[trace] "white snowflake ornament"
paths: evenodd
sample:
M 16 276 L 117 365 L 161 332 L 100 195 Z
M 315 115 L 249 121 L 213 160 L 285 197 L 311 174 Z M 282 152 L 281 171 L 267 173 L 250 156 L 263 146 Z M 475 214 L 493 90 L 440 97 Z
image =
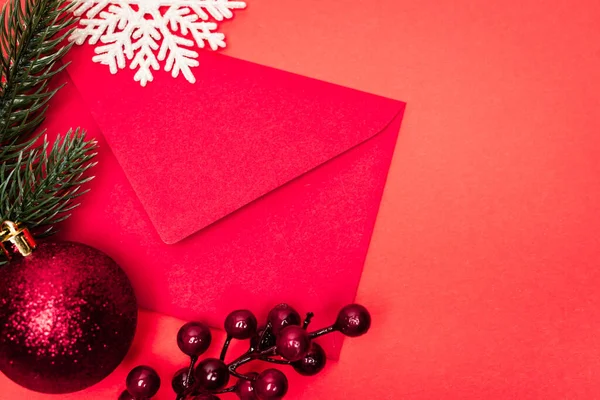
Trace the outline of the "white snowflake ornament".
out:
M 108 65 L 112 74 L 116 74 L 119 69 L 124 69 L 128 63 L 130 68 L 136 70 L 134 79 L 144 86 L 153 80 L 152 70 L 159 70 L 163 61 L 165 69 L 175 78 L 181 73 L 190 83 L 194 83 L 195 79 L 191 68 L 199 65 L 197 52 L 193 50 L 195 45 L 203 49 L 207 43 L 213 51 L 226 46 L 224 34 L 214 31 L 218 28 L 216 21 L 233 18 L 232 10 L 246 8 L 245 1 L 223 0 L 74 0 L 74 14 L 80 18 L 79 26 L 69 39 L 80 45 L 88 41 L 90 45 L 97 45 L 93 62 Z

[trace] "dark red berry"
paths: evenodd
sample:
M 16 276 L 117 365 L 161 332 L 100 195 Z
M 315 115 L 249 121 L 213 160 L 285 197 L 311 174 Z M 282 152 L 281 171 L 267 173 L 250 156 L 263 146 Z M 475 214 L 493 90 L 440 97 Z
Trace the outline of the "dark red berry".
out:
M 130 393 L 126 390 L 122 392 L 119 397 L 118 400 L 136 400 L 136 398 L 130 394 Z
M 288 382 L 286 376 L 280 371 L 276 369 L 267 369 L 260 374 L 256 381 L 254 381 L 253 386 L 260 400 L 278 400 L 283 398 L 287 392 L 288 388 Z
M 252 337 L 251 342 L 251 346 L 253 349 L 264 350 L 269 348 L 275 346 L 276 338 L 274 334 L 271 331 L 263 336 L 264 331 L 266 327 L 262 327 L 258 329 L 257 334 Z M 259 343 L 261 337 L 263 337 L 262 343 Z
M 209 329 L 205 324 L 197 322 L 189 322 L 182 326 L 179 331 L 177 337 L 177 342 L 178 346 L 183 353 L 189 356 L 199 356 L 207 350 L 211 342 L 211 333 Z
M 131 370 L 126 379 L 127 391 L 135 398 L 149 398 L 155 395 L 158 391 L 160 387 L 160 377 L 153 368 L 141 365 L 143 366 L 138 366 Z
M 226 386 L 229 380 L 229 370 L 223 361 L 215 358 L 209 358 L 201 361 L 198 365 L 195 372 L 196 383 L 199 388 L 209 391 L 219 390 Z
M 252 380 L 239 379 L 235 386 L 235 392 L 238 397 L 242 400 L 259 400 L 254 389 Z M 257 378 L 259 376 L 258 373 L 252 372 L 247 374 L 247 376 L 253 379 Z
M 186 390 L 185 383 L 188 376 L 189 368 L 185 367 L 177 371 L 172 378 L 171 385 L 174 391 L 178 394 L 182 393 Z M 194 378 L 193 373 L 188 383 L 191 388 L 194 384 Z
M 256 333 L 257 327 L 257 319 L 251 311 L 247 310 L 237 310 L 230 313 L 225 320 L 224 327 L 228 335 L 235 339 L 242 340 L 251 338 Z
M 284 327 L 291 325 L 301 325 L 301 318 L 299 313 L 295 309 L 288 305 L 284 303 L 282 303 L 273 308 L 270 312 L 268 318 L 268 320 L 272 325 L 273 332 L 276 336 Z
M 326 365 L 326 356 L 325 352 L 322 347 L 318 343 L 313 342 L 307 354 L 301 359 L 292 363 L 293 368 L 300 374 L 306 376 L 310 376 L 318 374 Z
M 307 353 L 310 347 L 311 341 L 308 332 L 301 327 L 292 325 L 284 328 L 279 334 L 276 341 L 277 350 L 277 354 L 290 361 L 294 361 L 301 360 Z
M 371 318 L 370 314 L 366 308 L 358 304 L 351 304 L 344 307 L 339 313 L 335 324 L 335 328 L 345 335 L 351 337 L 356 337 L 367 333 L 371 325 Z

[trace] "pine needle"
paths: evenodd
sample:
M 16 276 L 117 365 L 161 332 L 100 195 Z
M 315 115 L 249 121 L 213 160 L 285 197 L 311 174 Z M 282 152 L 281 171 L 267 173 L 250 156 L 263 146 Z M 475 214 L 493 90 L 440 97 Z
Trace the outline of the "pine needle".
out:
M 64 138 L 58 137 L 50 149 L 49 141 L 44 137 L 43 143 L 39 148 L 26 152 L 22 152 L 17 159 L 15 168 L 11 170 L 4 168 L 0 168 L 0 220 L 6 220 L 17 221 L 35 232 L 37 236 L 44 236 L 54 233 L 54 225 L 69 217 L 69 212 L 78 205 L 77 199 L 89 190 L 82 190 L 81 186 L 89 181 L 94 177 L 88 177 L 84 174 L 97 163 L 91 162 L 95 155 L 96 141 L 85 141 L 85 135 L 78 131 L 67 133 Z
M 44 132 L 35 132 L 42 122 L 50 100 L 58 90 L 49 88 L 49 80 L 66 67 L 57 63 L 72 47 L 63 40 L 71 34 L 76 19 L 70 11 L 72 6 L 69 0 L 12 0 L 0 11 L 0 221 L 9 220 L 20 223 L 27 227 L 37 236 L 50 235 L 56 231 L 54 225 L 68 218 L 70 211 L 78 205 L 78 198 L 87 191 L 81 188 L 93 177 L 86 177 L 86 172 L 96 164 L 92 160 L 95 155 L 96 141 L 85 141 L 85 133 L 78 129 L 56 139 L 52 145 L 45 136 L 40 146 L 34 147 Z
M 64 44 L 64 39 L 73 31 L 76 20 L 68 10 L 72 7 L 68 0 L 12 0 L 1 9 L 0 17 L 0 162 L 13 162 L 20 152 L 31 147 L 43 132 L 33 134 L 43 121 L 48 102 L 58 89 L 50 89 L 48 84 L 50 79 L 66 66 L 56 64 L 70 49 L 71 44 Z

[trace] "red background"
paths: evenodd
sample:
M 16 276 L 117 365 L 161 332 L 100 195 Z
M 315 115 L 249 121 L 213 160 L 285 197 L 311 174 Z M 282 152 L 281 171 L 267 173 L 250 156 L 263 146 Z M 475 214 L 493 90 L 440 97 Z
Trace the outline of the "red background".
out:
M 357 300 L 372 309 L 375 321 L 369 336 L 346 341 L 340 360 L 316 378 L 293 378 L 290 399 L 600 399 L 600 242 L 600 4 L 596 1 L 537 0 L 494 2 L 380 0 L 376 2 L 321 0 L 250 0 L 250 7 L 222 26 L 229 39 L 229 55 L 406 101 L 408 105 Z M 115 399 L 130 367 L 143 362 L 158 367 L 165 382 L 157 400 L 173 399 L 167 382 L 171 374 L 185 359 L 177 353 L 174 336 L 182 321 L 144 312 L 135 346 L 123 366 L 102 383 L 84 393 L 54 397 L 29 393 L 0 377 L 0 399 Z

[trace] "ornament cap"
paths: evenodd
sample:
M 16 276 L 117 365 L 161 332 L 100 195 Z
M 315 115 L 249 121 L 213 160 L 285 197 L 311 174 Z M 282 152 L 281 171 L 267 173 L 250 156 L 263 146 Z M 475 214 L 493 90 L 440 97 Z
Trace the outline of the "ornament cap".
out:
M 35 240 L 27 228 L 19 226 L 19 224 L 9 221 L 4 221 L 1 226 L 0 235 L 0 253 L 3 253 L 6 258 L 10 260 L 16 253 L 24 257 L 31 255 L 36 246 Z

